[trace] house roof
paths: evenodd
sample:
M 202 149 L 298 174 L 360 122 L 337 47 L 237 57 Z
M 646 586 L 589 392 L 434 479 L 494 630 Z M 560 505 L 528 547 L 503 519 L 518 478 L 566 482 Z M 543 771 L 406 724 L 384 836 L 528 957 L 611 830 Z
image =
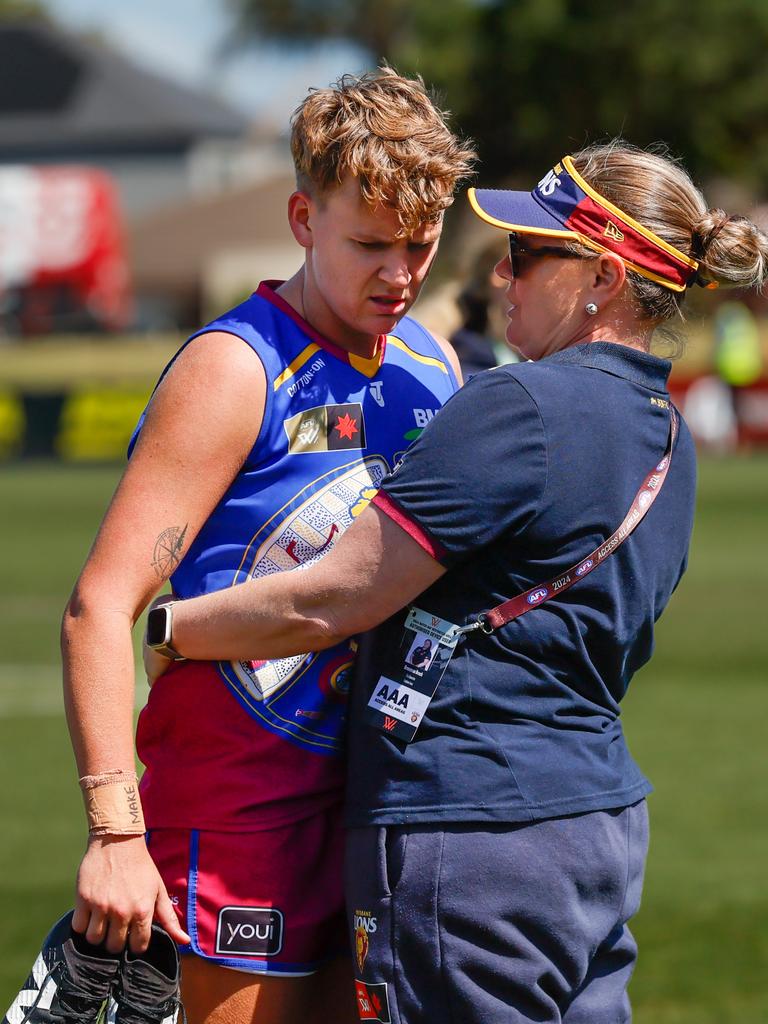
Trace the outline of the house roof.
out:
M 45 22 L 0 22 L 0 160 L 42 159 L 143 151 L 168 152 L 183 150 L 200 138 L 243 136 L 248 128 L 245 118 L 218 99 L 141 68 L 99 41 L 74 36 Z

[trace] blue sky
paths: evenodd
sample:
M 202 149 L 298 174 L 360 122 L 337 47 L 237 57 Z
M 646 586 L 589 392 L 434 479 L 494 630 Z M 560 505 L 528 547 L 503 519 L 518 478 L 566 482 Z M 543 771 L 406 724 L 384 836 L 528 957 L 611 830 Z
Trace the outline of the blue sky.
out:
M 248 52 L 226 62 L 217 61 L 216 52 L 230 25 L 229 15 L 223 0 L 44 0 L 51 14 L 65 26 L 78 30 L 98 30 L 114 45 L 139 63 L 189 84 L 201 86 L 228 99 L 247 114 L 265 116 L 282 125 L 310 86 L 324 86 L 343 72 L 360 70 L 368 64 L 363 52 L 342 44 L 325 44 L 299 51 L 267 46 L 252 47 Z

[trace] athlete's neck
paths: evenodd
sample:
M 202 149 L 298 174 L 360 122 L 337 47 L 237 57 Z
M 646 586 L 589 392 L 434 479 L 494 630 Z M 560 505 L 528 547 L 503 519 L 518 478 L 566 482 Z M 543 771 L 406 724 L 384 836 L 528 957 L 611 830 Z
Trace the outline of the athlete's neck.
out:
M 277 288 L 276 293 L 286 302 L 317 332 L 334 345 L 343 350 L 365 358 L 374 357 L 380 343 L 380 336 L 357 332 L 338 322 L 322 301 L 314 301 L 311 289 L 307 285 L 303 268 L 292 277 Z

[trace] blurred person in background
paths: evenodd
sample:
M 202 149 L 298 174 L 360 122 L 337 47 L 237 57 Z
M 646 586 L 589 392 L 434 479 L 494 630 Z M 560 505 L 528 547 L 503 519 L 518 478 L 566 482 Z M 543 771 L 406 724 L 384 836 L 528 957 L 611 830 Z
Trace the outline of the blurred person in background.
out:
M 763 356 L 758 321 L 745 301 L 729 301 L 720 305 L 714 317 L 714 327 L 715 337 L 713 359 L 714 367 L 720 379 L 728 391 L 732 416 L 734 442 L 739 442 L 740 394 L 761 378 L 763 371 Z
M 671 363 L 650 353 L 652 336 L 678 319 L 688 287 L 760 286 L 768 270 L 768 240 L 751 222 L 710 209 L 679 163 L 618 141 L 566 157 L 530 192 L 470 190 L 471 201 L 480 218 L 509 234 L 509 254 L 495 269 L 507 283 L 509 341 L 527 361 L 491 370 L 471 379 L 431 422 L 330 555 L 302 573 L 276 576 L 173 605 L 172 645 L 189 658 L 282 657 L 361 633 L 352 695 L 347 803 L 347 910 L 355 948 L 359 1016 L 402 1024 L 431 1021 L 615 1024 L 631 1020 L 627 988 L 637 954 L 628 922 L 639 906 L 648 836 L 645 798 L 651 787 L 627 751 L 619 706 L 634 673 L 652 656 L 654 625 L 685 570 L 693 520 L 696 470 L 693 441 L 666 391 Z M 405 664 L 417 632 L 434 637 L 443 655 L 437 679 Z M 150 677 L 169 663 L 147 651 Z
M 165 370 L 134 436 L 130 461 L 66 610 L 62 635 L 67 716 L 89 816 L 89 843 L 79 870 L 73 929 L 116 955 L 128 944 L 134 955 L 146 949 L 153 917 L 183 946 L 181 991 L 190 1022 L 345 1020 L 353 1018 L 351 972 L 343 911 L 341 863 L 342 739 L 352 650 L 348 641 L 288 659 L 180 664 L 154 688 L 138 722 L 137 751 L 145 766 L 140 801 L 135 797 L 132 626 L 157 590 L 170 578 L 175 598 L 187 598 L 309 563 L 325 553 L 364 506 L 414 434 L 458 387 L 458 364 L 448 345 L 406 316 L 430 271 L 456 183 L 469 172 L 474 152 L 452 134 L 420 82 L 403 78 L 387 67 L 361 77 L 344 76 L 334 87 L 312 91 L 293 116 L 291 141 L 298 186 L 288 201 L 288 220 L 306 259 L 291 280 L 264 282 L 247 301 L 195 333 Z
M 467 278 L 458 295 L 457 302 L 461 316 L 461 326 L 448 338 L 457 355 L 465 379 L 483 370 L 496 366 L 499 361 L 497 350 L 498 342 L 495 329 L 500 318 L 494 315 L 503 306 L 503 291 L 504 283 L 493 268 L 498 259 L 498 244 L 483 248 L 473 260 Z

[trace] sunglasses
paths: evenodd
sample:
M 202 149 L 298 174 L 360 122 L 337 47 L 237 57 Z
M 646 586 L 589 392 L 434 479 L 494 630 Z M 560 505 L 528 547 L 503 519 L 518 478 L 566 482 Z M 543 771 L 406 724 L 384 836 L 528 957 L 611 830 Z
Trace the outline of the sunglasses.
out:
M 565 259 L 582 258 L 578 254 L 573 253 L 562 247 L 546 246 L 533 249 L 526 246 L 520 242 L 517 233 L 509 233 L 508 237 L 509 243 L 509 260 L 513 279 L 519 277 L 522 271 L 524 259 L 548 256 Z

